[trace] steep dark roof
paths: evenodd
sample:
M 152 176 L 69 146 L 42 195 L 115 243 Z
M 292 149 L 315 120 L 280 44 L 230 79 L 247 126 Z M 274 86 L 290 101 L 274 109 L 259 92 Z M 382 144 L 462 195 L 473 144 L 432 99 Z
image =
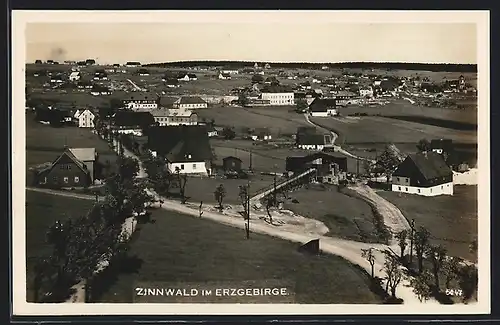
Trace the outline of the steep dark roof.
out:
M 303 133 L 302 134 L 298 134 L 297 137 L 296 141 L 298 145 L 324 145 L 325 143 L 325 137 L 323 134 Z
M 181 98 L 179 104 L 206 104 L 206 102 L 204 100 L 197 96 L 184 96 L 182 97 Z
M 196 74 L 192 73 L 188 73 L 188 77 L 191 78 L 197 78 Z
M 452 175 L 452 171 L 447 165 L 441 155 L 433 152 L 426 153 L 421 153 L 411 154 L 401 163 L 393 174 L 395 176 L 410 176 L 413 174 L 411 169 L 416 168 L 422 175 L 426 180 L 431 180 L 436 178 L 445 177 Z
M 222 159 L 223 161 L 232 160 L 236 160 L 241 162 L 242 160 L 240 158 L 233 156 L 228 156 Z
M 213 157 L 206 126 L 202 125 L 184 126 L 173 126 L 153 127 L 146 131 L 148 138 L 148 147 L 159 154 L 166 157 L 168 161 L 174 162 L 193 161 L 202 161 L 211 160 Z
M 329 109 L 335 109 L 336 107 L 336 99 L 328 98 L 324 99 L 316 98 L 309 106 L 309 110 L 312 112 L 326 112 L 328 108 Z
M 264 93 L 286 93 L 291 92 L 293 91 L 289 88 L 291 87 L 276 85 L 270 85 L 272 86 L 267 86 L 263 88 L 261 92 Z
M 113 116 L 114 120 L 114 125 L 118 126 L 131 127 L 146 127 L 154 124 L 155 122 L 153 115 L 149 112 L 142 112 L 144 111 L 139 112 L 124 110 L 120 110 Z
M 152 100 L 157 100 L 157 98 L 158 98 L 156 94 L 143 92 L 131 92 L 133 93 L 128 93 L 124 96 L 122 100 L 127 101 L 132 101 L 141 100 L 139 101 L 147 100 L 151 101 Z

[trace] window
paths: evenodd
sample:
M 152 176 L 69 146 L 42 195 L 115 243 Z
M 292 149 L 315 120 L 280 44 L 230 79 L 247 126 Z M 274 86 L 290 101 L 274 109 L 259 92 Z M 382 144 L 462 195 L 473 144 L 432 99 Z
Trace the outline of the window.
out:
M 443 186 L 441 186 L 441 189 L 443 189 Z
M 397 177 L 397 181 L 400 182 L 400 177 Z
M 417 189 L 417 192 L 420 193 L 421 192 L 420 189 Z
M 77 183 L 79 183 L 79 177 L 77 176 L 74 177 L 74 182 Z
M 196 164 L 193 164 L 193 169 L 196 169 Z
M 69 178 L 68 177 L 64 177 L 64 183 L 68 183 L 69 182 Z
M 430 190 L 430 193 L 432 193 L 432 187 Z
M 408 192 L 408 187 L 405 187 L 406 192 Z
M 399 185 L 398 190 L 401 191 L 401 187 Z
M 57 182 L 58 180 L 57 176 L 54 176 L 53 179 L 54 182 Z
M 40 184 L 46 184 L 47 180 L 47 177 L 44 177 L 44 178 L 40 180 Z
M 184 170 L 184 164 L 181 164 L 181 170 Z

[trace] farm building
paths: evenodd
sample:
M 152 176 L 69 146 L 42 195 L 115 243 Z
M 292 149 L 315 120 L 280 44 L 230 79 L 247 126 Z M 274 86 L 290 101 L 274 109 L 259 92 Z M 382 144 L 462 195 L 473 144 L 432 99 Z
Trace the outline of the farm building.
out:
M 181 174 L 192 174 L 211 175 L 211 165 L 213 157 L 206 126 L 202 125 L 194 126 L 172 126 L 154 127 L 147 130 L 146 134 L 148 137 L 148 145 L 153 155 L 164 157 L 167 162 L 167 167 L 170 172 L 174 173 L 178 170 Z
M 176 88 L 180 86 L 178 80 L 174 78 L 168 78 L 164 80 L 166 87 L 171 88 Z
M 352 104 L 354 104 L 359 101 L 359 96 L 355 93 L 348 91 L 334 91 L 330 93 L 332 93 L 332 97 L 336 99 L 337 105 L 338 106 L 344 106 Z
M 183 72 L 177 75 L 177 80 L 180 81 L 196 81 L 197 79 L 197 78 L 196 74 L 191 73 L 187 73 Z
M 126 63 L 126 67 L 140 67 L 141 65 L 141 63 L 136 61 L 130 61 Z
M 145 110 L 154 109 L 158 109 L 158 96 L 148 93 L 135 92 L 122 99 L 123 105 L 126 108 L 134 110 L 139 110 L 143 109 Z
M 259 128 L 254 130 L 251 136 L 251 139 L 255 141 L 267 141 L 272 139 L 272 136 L 269 130 L 265 128 Z
M 337 103 L 336 99 L 330 98 L 315 98 L 309 106 L 309 111 L 311 116 L 316 117 L 323 117 L 334 116 L 338 115 L 337 107 Z
M 93 83 L 89 80 L 79 80 L 77 84 L 77 88 L 82 90 L 87 89 L 92 89 L 93 87 Z
M 174 103 L 174 107 L 176 107 L 180 109 L 194 109 L 207 108 L 208 106 L 207 102 L 199 97 L 195 96 L 183 96 L 178 100 Z
M 228 157 L 223 158 L 223 170 L 226 171 L 234 171 L 238 172 L 242 170 L 242 161 L 240 158 L 232 156 L 228 156 Z
M 239 74 L 239 70 L 235 69 L 225 69 L 221 72 L 223 73 L 232 75 Z
M 400 164 L 392 175 L 392 191 L 412 194 L 416 194 L 424 196 L 453 195 L 453 172 L 447 165 L 441 155 L 434 152 L 425 152 L 421 153 L 411 154 Z
M 91 110 L 87 109 L 81 109 L 76 111 L 74 115 L 74 119 L 76 119 L 76 123 L 78 127 L 85 128 L 92 128 L 94 127 L 94 123 L 95 115 Z
M 99 85 L 93 85 L 91 90 L 90 93 L 95 96 L 101 96 L 110 95 L 111 93 L 110 89 L 107 87 Z
M 153 116 L 150 112 L 139 112 L 133 111 L 119 110 L 112 116 L 113 120 L 112 125 L 113 130 L 121 134 L 131 134 L 141 136 L 144 130 L 155 124 L 155 120 Z
M 286 171 L 292 174 L 299 174 L 312 168 L 316 169 L 314 176 L 315 181 L 322 183 L 337 184 L 341 181 L 345 180 L 347 175 L 347 157 L 338 157 L 325 152 L 316 153 L 304 156 L 295 156 L 287 157 L 286 162 Z
M 36 178 L 37 185 L 42 187 L 59 188 L 86 187 L 93 184 L 94 176 L 94 165 L 97 155 L 95 148 L 65 148 L 62 154 L 47 168 L 38 172 Z
M 359 91 L 360 96 L 365 98 L 368 97 L 373 97 L 374 92 L 372 87 L 361 87 L 360 86 Z
M 62 75 L 53 75 L 50 80 L 51 83 L 63 83 L 64 81 Z
M 215 127 L 211 125 L 207 125 L 207 132 L 209 137 L 217 137 L 219 135 L 218 131 Z
M 141 70 L 140 68 L 137 72 L 138 75 L 141 76 L 149 76 L 150 74 L 148 70 L 143 68 Z
M 324 134 L 316 133 L 314 129 L 314 131 L 298 131 L 296 135 L 296 144 L 298 148 L 306 150 L 316 150 L 321 151 L 327 146 L 331 145 L 332 141 L 331 140 L 331 134 Z

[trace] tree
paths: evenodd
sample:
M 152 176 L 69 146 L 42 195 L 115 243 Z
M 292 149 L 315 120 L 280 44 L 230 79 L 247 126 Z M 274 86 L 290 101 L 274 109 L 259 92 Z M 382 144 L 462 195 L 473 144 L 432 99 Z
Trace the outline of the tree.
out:
M 202 211 L 203 205 L 203 201 L 201 201 L 199 207 L 199 217 L 201 218 L 203 214 L 203 209 Z
M 385 251 L 385 259 L 384 266 L 382 270 L 386 275 L 385 279 L 386 281 L 386 287 L 390 288 L 391 296 L 396 299 L 396 290 L 403 277 L 403 273 L 401 269 L 400 270 L 400 265 L 396 257 L 389 251 Z
M 470 243 L 469 248 L 470 253 L 475 254 L 477 254 L 478 248 L 478 244 L 477 239 L 475 239 Z
M 247 185 L 241 185 L 239 188 L 239 197 L 244 210 L 243 214 L 246 221 L 245 228 L 246 234 L 246 238 L 249 239 L 250 233 L 250 188 L 249 184 Z
M 458 273 L 458 282 L 459 286 L 462 291 L 462 299 L 464 303 L 465 303 L 471 299 L 474 293 L 477 289 L 478 281 L 478 271 L 475 265 L 467 265 L 461 267 Z
M 389 147 L 386 147 L 386 148 L 382 154 L 378 157 L 377 165 L 383 169 L 386 174 L 387 180 L 388 183 L 390 180 L 391 175 L 395 170 L 399 164 L 400 163 L 400 159 L 395 154 Z
M 442 272 L 445 278 L 445 286 L 446 288 L 450 288 L 450 284 L 452 280 L 454 280 L 458 279 L 458 274 L 462 260 L 460 258 L 456 257 L 449 257 L 445 259 L 445 260 L 442 267 Z
M 179 192 L 181 199 L 181 203 L 184 204 L 186 203 L 185 189 L 187 184 L 187 175 L 184 173 L 180 173 L 180 170 L 177 166 L 176 168 L 176 172 L 177 180 L 179 187 Z
M 424 271 L 416 277 L 411 278 L 410 283 L 410 285 L 413 289 L 413 291 L 421 302 L 429 300 L 432 294 L 432 290 L 430 285 L 432 276 L 429 271 Z
M 123 180 L 130 180 L 137 176 L 139 171 L 139 164 L 136 158 L 128 157 L 122 155 L 118 158 L 117 162 L 118 168 L 118 173 Z
M 251 81 L 252 79 L 252 84 L 258 83 L 262 83 L 264 80 L 264 79 L 261 75 L 255 74 L 254 76 L 253 74 Z
M 244 92 L 241 92 L 238 97 L 238 103 L 239 105 L 244 107 L 248 105 L 249 101 L 248 98 Z
M 231 140 L 235 138 L 236 137 L 236 133 L 235 132 L 232 128 L 227 127 L 222 130 L 222 136 L 227 140 Z
M 412 219 L 410 223 L 410 232 L 409 237 L 410 243 L 409 264 L 411 265 L 413 261 L 413 254 L 415 229 L 415 219 Z
M 374 167 L 372 162 L 368 160 L 363 160 L 362 165 L 364 171 L 366 175 L 371 176 L 371 175 L 373 171 Z
M 432 245 L 428 245 L 427 250 L 427 255 L 430 259 L 432 264 L 432 272 L 434 276 L 434 282 L 436 290 L 439 291 L 440 287 L 439 279 L 440 271 L 442 268 L 446 258 L 446 249 L 440 245 L 436 246 Z
M 223 208 L 223 201 L 226 195 L 226 191 L 222 183 L 216 189 L 214 192 L 214 196 L 219 205 L 219 210 L 222 214 Z
M 404 255 L 407 244 L 407 240 L 408 234 L 407 230 L 402 230 L 396 234 L 396 238 L 398 241 L 398 246 L 399 246 L 401 251 L 400 255 L 400 259 L 402 260 L 404 259 Z
M 270 209 L 273 205 L 274 207 L 274 198 L 270 196 L 266 196 L 265 198 L 264 196 L 264 203 L 266 210 L 267 216 L 268 214 L 270 224 L 273 224 L 273 221 L 272 216 L 270 212 Z
M 427 152 L 431 150 L 431 146 L 429 141 L 426 139 L 420 139 L 417 145 L 417 149 L 421 152 Z
M 415 251 L 417 256 L 418 264 L 418 272 L 422 274 L 423 268 L 423 257 L 429 242 L 430 234 L 428 230 L 424 227 L 422 226 L 421 225 L 415 233 L 415 239 L 414 237 L 415 243 Z
M 306 100 L 302 99 L 298 99 L 297 101 L 296 108 L 296 112 L 301 113 L 303 113 L 307 111 L 308 107 Z
M 371 277 L 374 278 L 374 271 L 375 257 L 373 253 L 374 248 L 370 248 L 368 249 L 362 249 L 362 251 L 361 256 L 366 259 L 369 263 L 371 267 Z

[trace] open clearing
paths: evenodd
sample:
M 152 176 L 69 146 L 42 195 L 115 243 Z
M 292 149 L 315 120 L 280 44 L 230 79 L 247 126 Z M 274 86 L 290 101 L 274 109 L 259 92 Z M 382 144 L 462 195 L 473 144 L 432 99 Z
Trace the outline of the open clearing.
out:
M 111 275 L 107 278 L 103 278 L 95 287 L 102 288 L 102 293 L 94 292 L 97 302 L 131 303 L 133 298 L 135 284 L 139 282 L 162 282 L 164 286 L 175 287 L 185 283 L 230 282 L 278 280 L 291 283 L 296 303 L 381 303 L 381 299 L 369 290 L 370 283 L 368 274 L 339 257 L 331 256 L 307 256 L 297 252 L 297 244 L 262 235 L 252 234 L 250 240 L 245 239 L 244 231 L 205 220 L 181 215 L 171 211 L 155 210 L 152 215 L 156 223 L 143 225 L 134 236 L 130 253 L 134 258 L 118 276 Z
M 376 235 L 376 230 L 373 224 L 373 214 L 370 206 L 360 199 L 348 196 L 338 191 L 336 186 L 328 186 L 310 185 L 309 188 L 302 188 L 287 195 L 292 199 L 296 199 L 299 203 L 293 203 L 290 199 L 285 202 L 285 208 L 305 217 L 316 219 L 322 221 L 330 229 L 328 236 L 365 242 L 381 242 Z
M 77 217 L 85 214 L 93 207 L 93 201 L 53 195 L 38 192 L 26 191 L 26 259 L 27 281 L 27 296 L 30 301 L 33 296 L 33 268 L 37 258 L 50 253 L 50 246 L 46 242 L 46 234 L 49 228 L 57 220 L 63 221 L 72 217 Z
M 378 194 L 397 206 L 408 220 L 414 219 L 417 227 L 421 225 L 426 227 L 432 234 L 432 242 L 435 244 L 440 244 L 446 247 L 449 255 L 462 257 L 470 260 L 474 260 L 474 256 L 470 253 L 469 248 L 470 243 L 477 238 L 478 230 L 478 226 L 477 219 L 478 215 L 477 208 L 477 186 L 465 185 L 454 185 L 454 196 L 443 195 L 436 197 L 426 197 L 422 196 L 391 192 L 379 191 Z

